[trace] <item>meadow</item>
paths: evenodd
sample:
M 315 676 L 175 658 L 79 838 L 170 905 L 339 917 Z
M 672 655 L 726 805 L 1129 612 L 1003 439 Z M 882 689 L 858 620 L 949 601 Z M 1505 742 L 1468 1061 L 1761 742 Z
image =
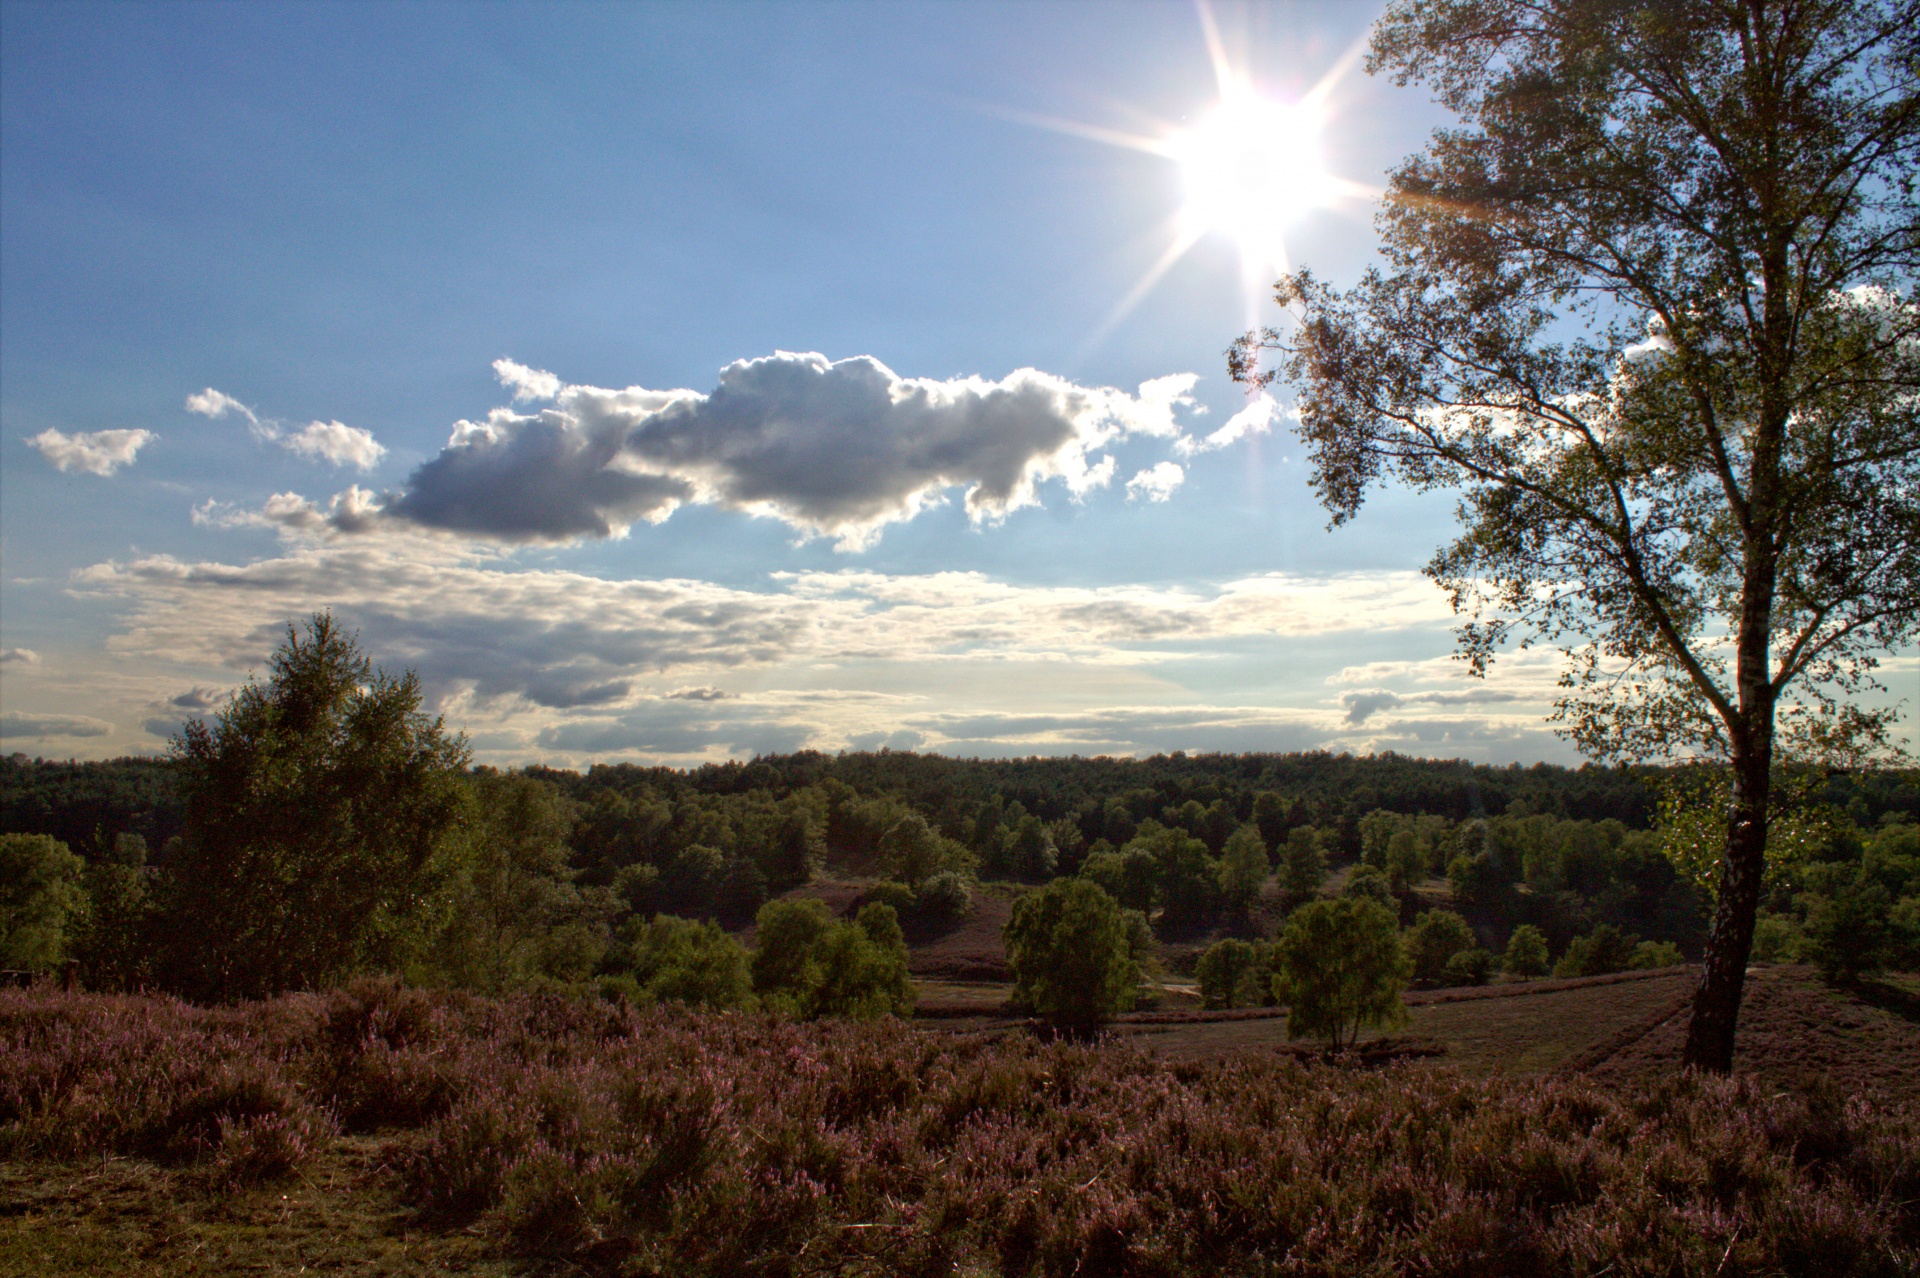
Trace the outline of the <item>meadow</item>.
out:
M 0 993 L 0 1172 L 11 1207 L 0 1221 L 0 1269 L 24 1273 L 416 1272 L 646 1274 L 1901 1274 L 1920 1266 L 1920 1133 L 1912 1101 L 1885 1091 L 1769 1078 L 1480 1072 L 1424 1057 L 1371 1069 L 1308 1060 L 1266 1048 L 1184 1058 L 1125 1032 L 1090 1042 L 1050 1041 L 1023 1028 L 955 1029 L 937 1021 L 801 1022 L 745 1013 L 644 1009 L 547 993 L 489 999 L 374 982 L 214 1009 L 154 996 L 65 994 L 46 986 Z M 1460 1000 L 1433 1008 L 1550 1002 L 1552 993 Z M 1651 979 L 1579 987 L 1598 992 L 1656 985 Z

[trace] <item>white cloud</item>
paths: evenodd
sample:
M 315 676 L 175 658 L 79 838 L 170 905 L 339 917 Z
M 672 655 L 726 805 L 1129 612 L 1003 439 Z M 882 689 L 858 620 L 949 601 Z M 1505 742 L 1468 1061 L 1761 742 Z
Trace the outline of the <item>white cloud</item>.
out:
M 37 666 L 40 662 L 40 655 L 32 649 L 14 647 L 10 648 L 0 649 L 0 665 L 8 665 Z
M 133 462 L 139 450 L 157 436 L 143 429 L 77 432 L 70 436 L 51 428 L 24 441 L 39 452 L 60 472 L 79 471 L 105 477 Z
M 263 419 L 236 398 L 214 388 L 208 387 L 187 397 L 184 404 L 187 411 L 217 419 L 234 413 L 245 418 L 251 431 L 257 438 L 278 444 L 289 451 L 312 460 L 323 460 L 335 466 L 351 465 L 363 471 L 371 469 L 387 451 L 368 430 L 346 425 L 338 421 L 312 421 L 296 430 L 288 430 L 284 423 L 273 419 Z
M 378 499 L 386 518 L 503 543 L 621 536 L 635 520 L 664 521 L 682 504 L 699 503 L 779 519 L 808 536 L 830 536 L 843 551 L 868 547 L 888 524 L 910 518 L 958 489 L 974 522 L 990 522 L 1039 501 L 1038 486 L 1057 480 L 1076 498 L 1112 482 L 1117 463 L 1103 448 L 1132 435 L 1178 436 L 1177 412 L 1194 409 L 1192 373 L 1152 379 L 1135 393 L 1083 386 L 1029 368 L 1001 378 L 905 379 L 868 356 L 832 362 L 820 355 L 783 353 L 728 365 L 711 392 L 564 385 L 556 376 L 502 358 L 493 367 L 516 401 L 552 401 L 535 412 L 498 408 L 481 421 L 457 421 L 444 450 L 415 470 L 402 489 Z
M 231 412 L 239 414 L 257 427 L 261 424 L 254 411 L 235 398 L 209 386 L 199 392 L 191 394 L 185 399 L 185 410 L 214 419 L 222 418 Z
M 368 430 L 348 426 L 338 421 L 321 422 L 317 420 L 280 440 L 288 450 L 307 457 L 323 459 L 336 466 L 351 465 L 363 471 L 370 470 L 387 451 Z
M 78 738 L 105 736 L 113 730 L 113 725 L 101 720 L 85 716 L 51 714 L 35 715 L 8 712 L 0 715 L 0 738 L 42 738 L 55 737 Z
M 1199 440 L 1184 435 L 1175 441 L 1174 447 L 1183 457 L 1220 450 L 1250 435 L 1270 433 L 1273 422 L 1280 412 L 1279 405 L 1267 393 L 1261 392 L 1251 401 L 1218 429 Z
M 1184 481 L 1185 473 L 1182 467 L 1170 461 L 1163 461 L 1138 473 L 1125 484 L 1129 500 L 1144 498 L 1154 502 L 1166 502 Z
M 555 374 L 542 370 L 536 370 L 504 357 L 494 361 L 492 366 L 500 383 L 514 392 L 513 397 L 515 402 L 551 400 L 559 394 L 562 384 Z

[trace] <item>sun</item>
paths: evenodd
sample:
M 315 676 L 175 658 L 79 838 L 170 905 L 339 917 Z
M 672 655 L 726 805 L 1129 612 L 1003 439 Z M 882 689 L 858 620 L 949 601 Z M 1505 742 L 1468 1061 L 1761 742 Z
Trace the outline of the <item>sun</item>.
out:
M 1219 234 L 1233 241 L 1250 264 L 1265 270 L 1285 267 L 1285 231 L 1309 211 L 1329 204 L 1338 193 L 1337 183 L 1325 165 L 1321 147 L 1322 114 L 1314 103 L 1284 103 L 1237 85 L 1225 86 L 1220 102 L 1197 125 L 1166 140 L 1165 153 L 1178 164 L 1185 192 L 1179 221 L 1186 236 Z

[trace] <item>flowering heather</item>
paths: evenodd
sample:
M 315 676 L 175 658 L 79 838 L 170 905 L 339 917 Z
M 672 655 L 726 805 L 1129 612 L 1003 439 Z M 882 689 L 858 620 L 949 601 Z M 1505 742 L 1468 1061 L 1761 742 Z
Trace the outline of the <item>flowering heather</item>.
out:
M 1824 1095 L 1771 1094 L 1744 1080 L 1685 1079 L 1619 1091 L 1583 1079 L 1470 1080 L 1447 1071 L 1392 1068 L 1365 1073 L 1251 1055 L 1174 1067 L 1124 1047 L 949 1034 L 896 1022 L 802 1024 L 761 1016 L 635 1010 L 546 996 L 490 1001 L 370 985 L 212 1011 L 161 999 L 0 992 L 0 1156 L 63 1161 L 112 1153 L 206 1165 L 228 1185 L 293 1170 L 343 1130 L 383 1134 L 387 1182 L 434 1229 L 482 1228 L 504 1249 L 601 1273 L 729 1275 L 872 1274 L 1900 1274 L 1920 1268 L 1920 1141 L 1911 1112 Z

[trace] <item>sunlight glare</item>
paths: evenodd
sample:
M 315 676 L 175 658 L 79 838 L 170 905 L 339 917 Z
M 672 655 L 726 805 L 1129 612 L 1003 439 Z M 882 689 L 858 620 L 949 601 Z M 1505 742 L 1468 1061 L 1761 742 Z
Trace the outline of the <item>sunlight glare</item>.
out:
M 1319 112 L 1312 106 L 1267 99 L 1235 85 L 1225 92 L 1219 105 L 1195 127 L 1168 141 L 1167 151 L 1180 165 L 1186 190 L 1182 221 L 1189 234 L 1219 233 L 1233 239 L 1245 256 L 1265 267 L 1285 268 L 1284 230 L 1301 215 L 1332 200 L 1335 184 L 1321 157 Z

